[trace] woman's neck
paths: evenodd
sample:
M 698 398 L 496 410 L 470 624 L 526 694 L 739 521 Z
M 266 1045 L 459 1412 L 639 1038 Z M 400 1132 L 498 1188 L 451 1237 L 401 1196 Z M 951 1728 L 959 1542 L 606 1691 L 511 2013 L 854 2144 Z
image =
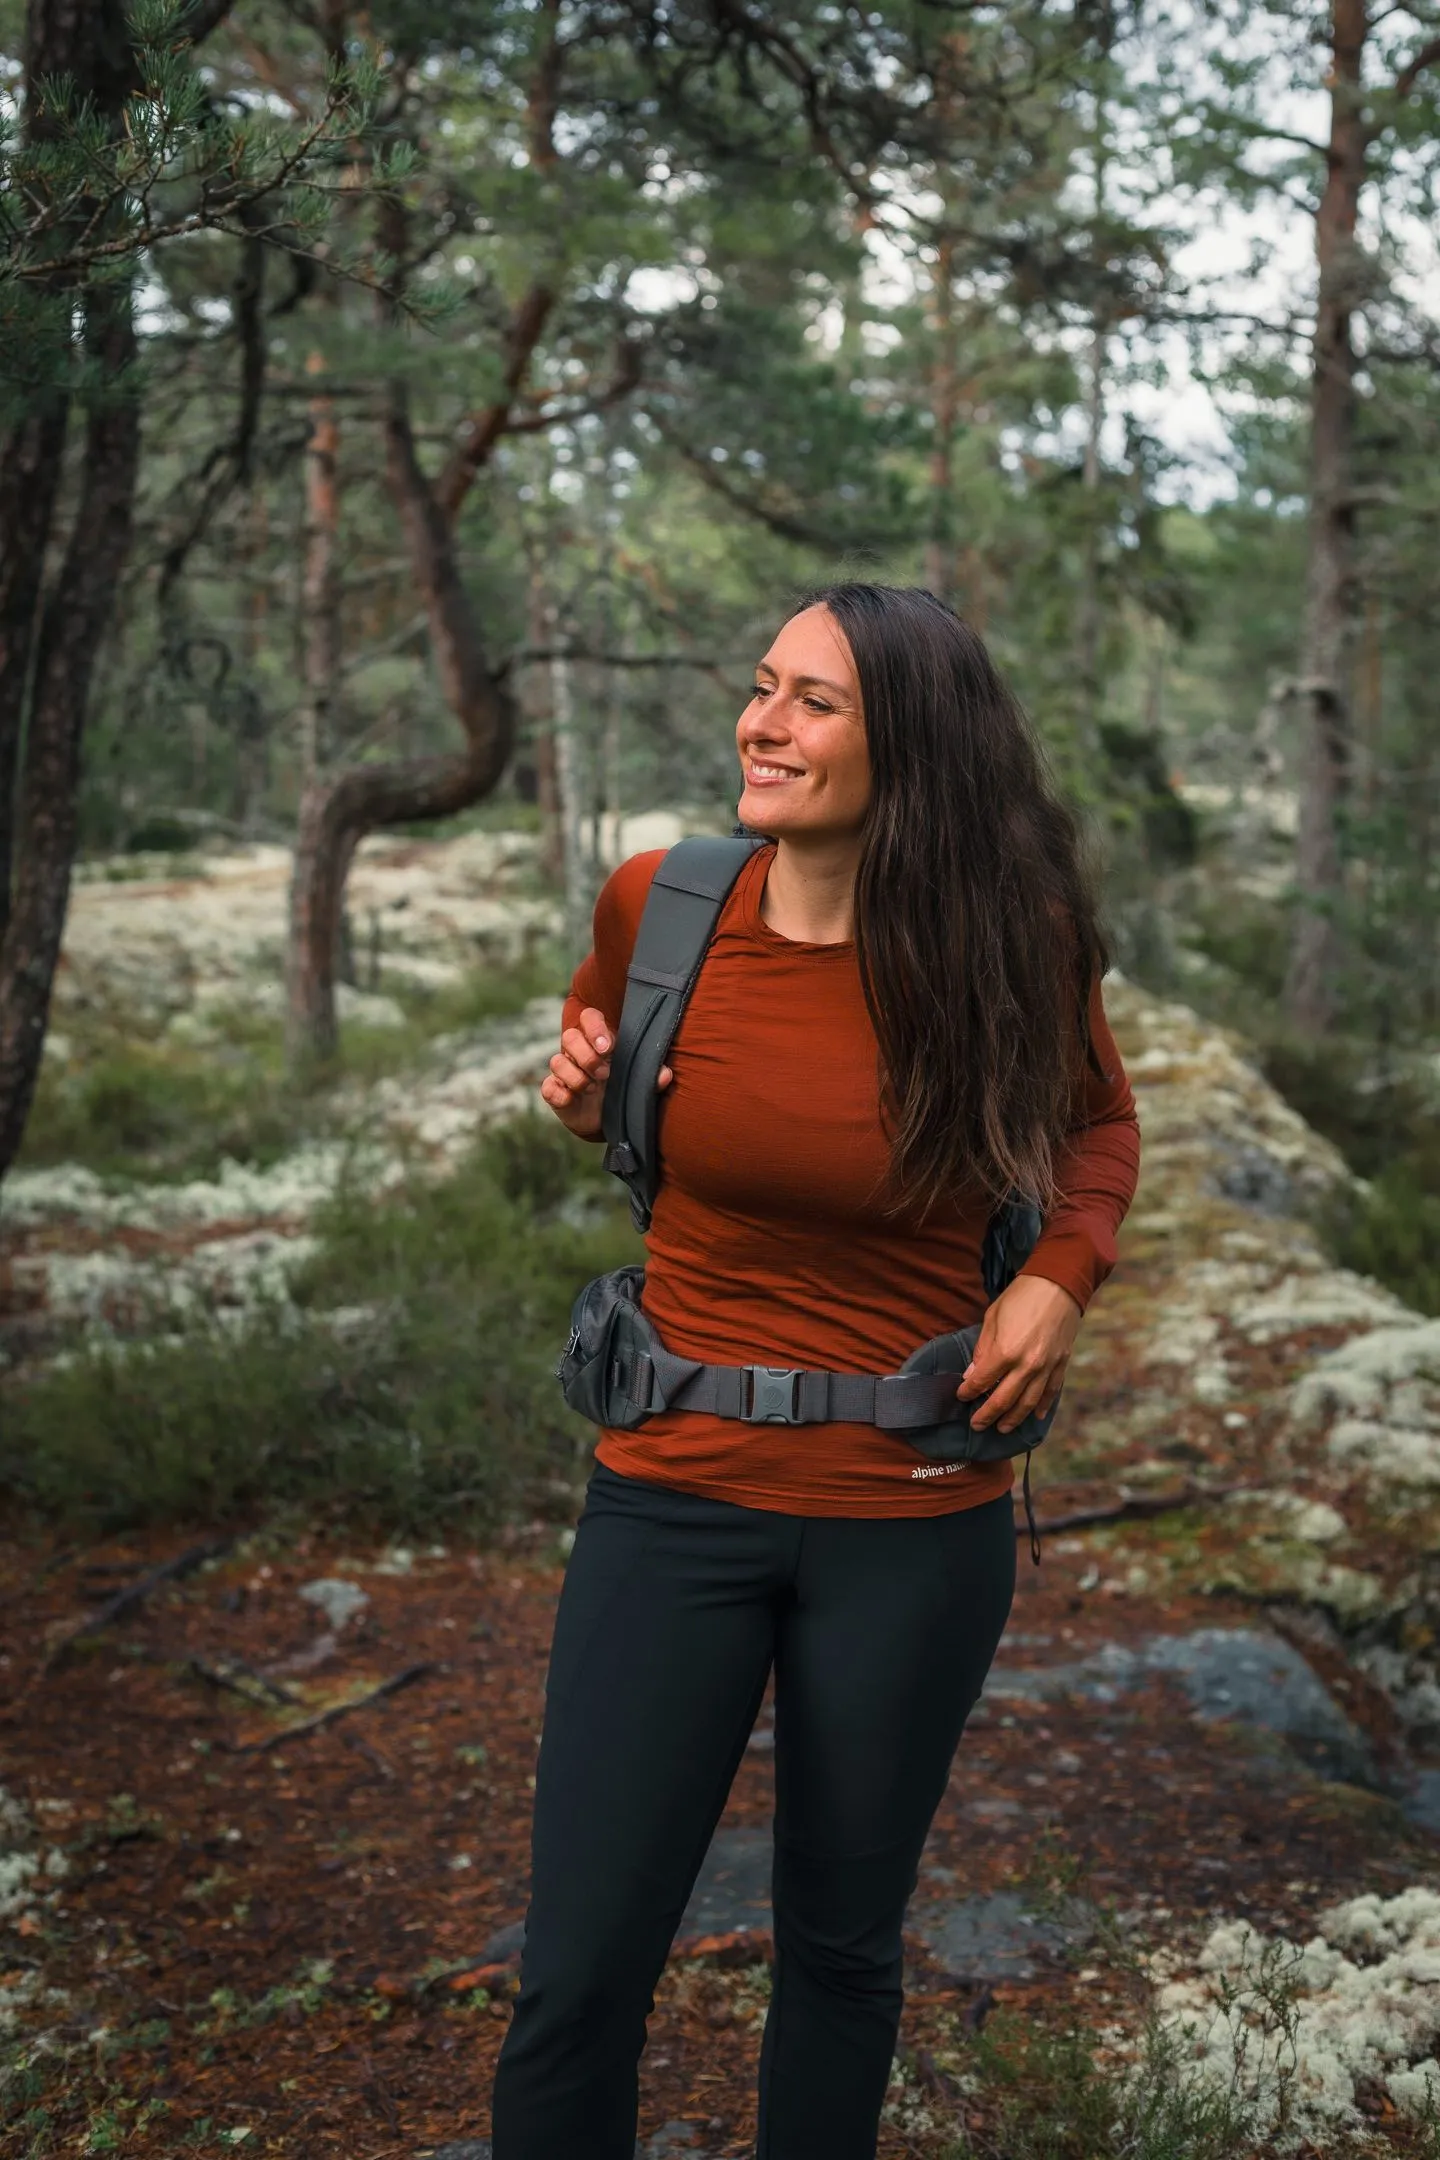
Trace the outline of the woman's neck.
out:
M 820 944 L 842 944 L 854 936 L 854 888 L 861 850 L 859 834 L 784 837 L 780 837 L 761 900 L 761 917 L 775 933 L 791 941 Z

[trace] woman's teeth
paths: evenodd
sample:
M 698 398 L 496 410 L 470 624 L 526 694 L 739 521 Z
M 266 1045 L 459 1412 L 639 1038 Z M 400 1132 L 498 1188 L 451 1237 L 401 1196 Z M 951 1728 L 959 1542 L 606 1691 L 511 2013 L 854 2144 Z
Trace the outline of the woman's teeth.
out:
M 763 764 L 751 760 L 749 767 L 749 772 L 752 778 L 777 781 L 791 780 L 800 776 L 797 772 L 791 769 Z

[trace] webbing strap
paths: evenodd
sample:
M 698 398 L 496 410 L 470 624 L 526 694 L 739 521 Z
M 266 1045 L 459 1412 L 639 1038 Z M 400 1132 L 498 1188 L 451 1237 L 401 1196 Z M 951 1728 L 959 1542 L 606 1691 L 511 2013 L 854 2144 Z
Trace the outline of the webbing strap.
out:
M 838 1422 L 870 1424 L 899 1433 L 963 1415 L 956 1399 L 959 1373 L 862 1375 L 750 1365 L 739 1367 L 698 1363 L 666 1351 L 652 1340 L 650 1356 L 641 1362 L 650 1366 L 648 1393 L 645 1373 L 635 1374 L 631 1393 L 652 1411 L 675 1410 L 702 1412 L 747 1422 L 797 1424 Z
M 764 842 L 758 835 L 726 838 L 698 836 L 677 843 L 657 867 L 639 924 L 602 1109 L 606 1167 L 622 1179 L 630 1193 L 632 1216 L 639 1230 L 647 1230 L 658 1182 L 658 1079 L 720 913 L 745 861 Z

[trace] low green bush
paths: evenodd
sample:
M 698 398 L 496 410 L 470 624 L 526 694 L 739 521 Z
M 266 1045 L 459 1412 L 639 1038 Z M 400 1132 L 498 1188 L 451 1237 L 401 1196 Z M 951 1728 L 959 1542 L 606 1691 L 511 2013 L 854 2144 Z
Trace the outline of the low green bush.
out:
M 207 1015 L 208 1038 L 143 1040 L 96 1025 L 74 1030 L 69 1061 L 44 1063 L 19 1161 L 27 1167 L 72 1163 L 109 1175 L 171 1181 L 213 1174 L 224 1158 L 263 1167 L 309 1137 L 344 1130 L 350 1117 L 345 1083 L 370 1082 L 415 1068 L 437 1037 L 467 1032 L 518 1014 L 533 997 L 558 993 L 562 973 L 557 956 L 544 950 L 513 966 L 477 967 L 460 982 L 434 990 L 404 986 L 396 995 L 405 1015 L 405 1026 L 342 1025 L 339 1054 L 330 1066 L 297 1075 L 287 1071 L 281 1020 L 243 1005 Z
M 600 1169 L 599 1151 L 576 1145 L 551 1121 L 534 1117 L 486 1138 L 453 1177 L 438 1182 L 416 1177 L 389 1197 L 343 1186 L 317 1223 L 318 1252 L 295 1284 L 295 1303 L 264 1308 L 240 1326 L 211 1315 L 145 1344 L 94 1350 L 23 1385 L 10 1382 L 0 1407 L 0 1487 L 43 1516 L 117 1528 L 159 1521 L 250 1519 L 297 1506 L 413 1536 L 466 1526 L 483 1531 L 516 1516 L 568 1516 L 594 1432 L 566 1410 L 552 1375 L 575 1292 L 591 1274 L 639 1256 L 621 1196 Z
M 1037 2018 L 1033 2011 L 1000 2010 L 976 2037 L 965 2075 L 970 2095 L 984 2113 L 986 2129 L 972 2133 L 955 2146 L 949 2160 L 1248 2160 L 1257 2150 L 1252 2111 L 1232 2090 L 1201 2084 L 1186 2074 L 1180 2044 L 1153 2020 L 1144 2029 L 1137 2057 L 1131 2064 L 1106 2064 L 1094 2032 Z
M 101 1050 L 72 1071 L 45 1067 L 27 1126 L 20 1162 L 27 1167 L 72 1162 L 106 1174 L 172 1178 L 202 1174 L 226 1158 L 260 1164 L 276 1160 L 303 1135 L 309 1121 L 303 1092 L 286 1081 L 275 1060 L 140 1043 Z
M 1335 1202 L 1325 1220 L 1329 1245 L 1342 1264 L 1385 1284 L 1417 1311 L 1440 1316 L 1440 1164 L 1430 1151 L 1417 1150 L 1396 1160 L 1371 1183 L 1368 1192 Z

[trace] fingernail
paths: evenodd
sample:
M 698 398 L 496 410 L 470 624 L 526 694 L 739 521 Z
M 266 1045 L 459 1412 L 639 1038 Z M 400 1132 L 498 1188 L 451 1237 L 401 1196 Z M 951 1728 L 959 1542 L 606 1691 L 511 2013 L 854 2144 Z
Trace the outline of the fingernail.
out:
M 602 1053 L 607 1052 L 610 1047 L 610 1041 L 608 1036 L 602 1035 L 596 1037 L 596 1048 Z

